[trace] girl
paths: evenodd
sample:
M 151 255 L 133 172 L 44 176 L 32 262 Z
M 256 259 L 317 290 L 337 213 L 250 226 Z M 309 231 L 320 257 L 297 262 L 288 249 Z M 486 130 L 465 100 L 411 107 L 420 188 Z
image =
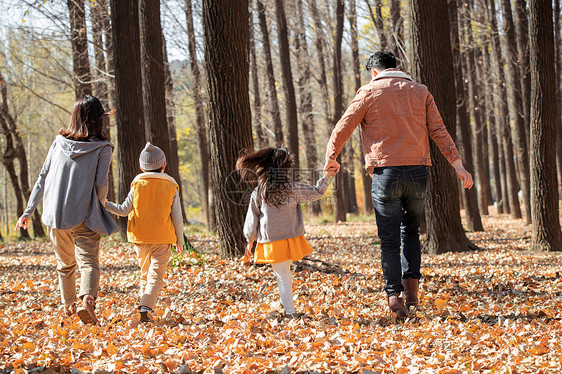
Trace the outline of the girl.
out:
M 106 197 L 108 190 L 108 173 L 112 157 L 113 147 L 102 130 L 107 123 L 110 113 L 105 111 L 100 101 L 95 97 L 87 95 L 75 102 L 72 112 L 70 123 L 67 129 L 61 129 L 50 148 L 38 178 L 31 193 L 26 210 L 18 220 L 15 229 L 20 227 L 26 230 L 30 217 L 43 197 L 43 206 L 42 221 L 48 227 L 49 235 L 55 249 L 61 296 L 67 316 L 75 312 L 84 323 L 94 324 L 98 322 L 94 310 L 99 287 L 99 256 L 100 234 L 110 234 L 117 231 L 118 226 L 101 203 Z M 77 264 L 80 272 L 80 292 L 77 299 L 75 284 L 75 269 Z M 74 305 L 79 301 L 79 306 Z
M 249 263 L 251 256 L 251 250 L 255 241 L 257 242 L 254 258 L 254 263 L 270 263 L 277 279 L 281 301 L 287 316 L 292 317 L 297 316 L 293 303 L 292 280 L 290 269 L 291 262 L 301 259 L 314 251 L 304 237 L 303 215 L 300 203 L 305 200 L 310 202 L 320 199 L 327 189 L 329 182 L 328 177 L 321 177 L 315 186 L 293 182 L 290 175 L 294 164 L 294 157 L 284 148 L 267 148 L 243 156 L 238 159 L 236 166 L 244 180 L 249 181 L 255 180 L 257 174 L 258 185 L 252 192 L 244 226 L 244 233 L 248 242 L 245 254 L 244 261 Z

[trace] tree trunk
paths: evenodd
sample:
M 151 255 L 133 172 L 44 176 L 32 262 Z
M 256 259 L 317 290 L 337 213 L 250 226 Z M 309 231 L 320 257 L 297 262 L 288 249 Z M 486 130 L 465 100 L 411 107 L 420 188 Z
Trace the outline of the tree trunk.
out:
M 118 149 L 118 201 L 125 201 L 132 181 L 139 171 L 139 165 L 138 161 L 139 155 L 145 144 L 145 136 L 143 110 L 142 78 L 139 64 L 140 52 L 138 30 L 138 10 L 133 0 L 111 0 L 111 15 L 113 36 L 117 110 L 116 112 Z M 126 231 L 127 219 L 124 217 L 119 220 L 122 240 L 126 240 Z
M 166 108 L 164 67 L 162 31 L 160 20 L 160 0 L 139 0 L 139 14 L 140 36 L 141 63 L 143 100 L 144 106 L 144 115 L 146 139 L 163 150 L 166 156 L 170 158 L 170 144 L 168 128 Z
M 350 5 L 349 17 L 351 40 L 351 46 L 355 87 L 355 91 L 357 92 L 361 86 L 360 62 L 358 40 L 356 6 L 356 0 L 351 0 Z M 365 159 L 361 153 L 361 173 L 363 188 L 363 198 L 364 214 L 371 214 L 374 212 L 374 208 L 371 193 L 371 189 L 372 181 L 371 177 L 365 169 Z M 361 144 L 362 146 L 362 139 Z
M 520 70 L 521 86 L 521 91 L 523 107 L 522 106 L 523 113 L 525 132 L 528 150 L 529 148 L 530 108 L 530 85 L 531 87 L 529 64 L 529 30 L 526 4 L 529 0 L 515 0 L 514 8 L 518 58 L 518 66 Z
M 454 70 L 456 93 L 456 109 L 457 119 L 456 123 L 459 130 L 459 139 L 458 143 L 465 168 L 470 171 L 474 170 L 473 164 L 472 145 L 470 135 L 470 121 L 466 104 L 464 92 L 464 82 L 461 61 L 459 30 L 459 26 L 457 11 L 457 0 L 448 0 L 449 15 L 451 30 L 451 46 L 454 66 Z M 477 194 L 475 187 L 469 189 L 463 189 L 465 204 L 466 217 L 469 230 L 474 231 L 484 231 L 478 207 Z
M 72 49 L 75 92 L 76 99 L 81 98 L 86 95 L 92 95 L 91 74 L 88 53 L 88 49 L 86 27 L 86 22 L 84 0 L 67 0 L 67 6 L 68 6 L 71 30 L 71 43 Z
M 343 89 L 342 66 L 342 46 L 343 32 L 344 10 L 344 4 L 343 0 L 336 0 L 336 32 L 334 42 L 333 73 L 334 91 L 334 115 L 331 123 L 337 123 L 343 112 Z M 341 172 L 336 179 L 336 187 L 334 194 L 336 201 L 336 209 L 335 216 L 336 222 L 346 222 L 346 203 L 344 191 L 345 175 Z M 343 156 L 341 153 L 338 157 L 338 162 L 342 162 Z
M 382 15 L 382 7 L 381 0 L 374 0 L 375 13 L 372 8 L 369 0 L 365 0 L 365 2 L 368 7 L 370 15 L 376 30 L 379 42 L 380 48 L 382 50 L 386 50 L 388 47 L 388 40 L 386 35 L 384 31 L 384 25 Z
M 279 50 L 285 97 L 286 105 L 286 118 L 288 129 L 289 145 L 289 149 L 294 156 L 295 162 L 295 170 L 299 170 L 300 166 L 299 147 L 299 136 L 296 99 L 291 66 L 288 31 L 283 0 L 275 0 Z M 298 178 L 298 172 L 295 176 Z
M 252 110 L 254 122 L 254 127 L 259 148 L 262 149 L 267 147 L 268 142 L 268 138 L 264 132 L 262 126 L 262 113 L 261 106 L 262 108 L 260 93 L 258 68 L 255 44 L 255 36 L 254 27 L 253 12 L 251 12 L 249 18 L 250 58 L 250 66 L 252 79 L 253 97 L 253 110 Z M 252 1 L 251 7 L 253 10 L 253 0 Z
M 401 15 L 400 0 L 390 0 L 390 10 L 391 26 L 390 49 L 395 55 L 399 61 L 399 65 L 401 69 L 405 71 L 409 71 L 406 52 L 405 48 L 403 27 L 403 19 Z
M 108 82 L 108 68 L 105 56 L 104 39 L 104 34 L 107 35 L 104 23 L 104 4 L 100 1 L 96 1 L 93 5 L 90 13 L 92 24 L 92 29 L 96 70 L 95 68 L 94 92 L 106 110 L 110 109 Z M 113 171 L 112 165 L 110 165 L 108 175 L 108 189 L 107 200 L 115 202 L 115 193 Z M 111 140 L 111 132 L 108 125 L 104 130 L 110 142 Z
M 508 98 L 510 119 L 513 124 L 513 129 L 512 136 L 514 141 L 517 164 L 519 171 L 519 184 L 523 195 L 523 199 L 525 210 L 525 220 L 527 224 L 531 224 L 530 199 L 529 160 L 525 129 L 524 117 L 520 110 L 523 106 L 521 92 L 521 81 L 517 61 L 518 57 L 515 30 L 512 16 L 510 0 L 501 0 L 504 29 L 504 33 L 506 37 L 505 43 L 507 54 L 508 88 Z
M 561 50 L 560 46 L 562 42 L 560 34 L 560 0 L 554 0 L 554 23 L 555 57 L 557 73 L 556 77 L 558 84 L 556 84 L 557 109 L 556 122 L 557 147 L 556 147 L 558 179 L 559 200 L 562 198 L 562 96 L 561 92 L 562 78 L 562 59 L 560 56 Z
M 284 140 L 283 127 L 281 119 L 281 114 L 277 94 L 276 83 L 273 66 L 270 42 L 266 16 L 265 8 L 261 0 L 257 0 L 258 15 L 262 37 L 262 43 L 265 59 L 267 72 L 269 93 L 270 93 L 272 122 L 274 127 L 275 137 L 275 144 L 277 148 L 284 144 Z
M 497 121 L 496 132 L 501 135 L 502 151 L 502 158 L 505 162 L 505 166 L 502 171 L 505 175 L 505 190 L 503 196 L 507 204 L 505 207 L 506 213 L 512 214 L 512 217 L 517 219 L 522 217 L 519 201 L 517 193 L 518 189 L 513 156 L 513 146 L 510 133 L 509 122 L 507 117 L 508 109 L 505 100 L 507 97 L 507 93 L 504 69 L 504 60 L 502 56 L 498 28 L 496 19 L 495 0 L 487 0 L 487 20 L 490 27 L 492 46 L 492 57 L 494 73 L 498 83 L 493 87 L 496 89 L 495 112 L 495 116 Z
M 310 79 L 311 73 L 309 64 L 311 60 L 308 50 L 308 44 L 306 38 L 302 0 L 297 0 L 298 33 L 295 39 L 297 54 L 297 62 L 299 74 L 298 82 L 300 101 L 300 110 L 302 130 L 306 144 L 305 151 L 309 178 L 308 179 L 309 183 L 314 185 L 318 176 L 316 172 L 318 161 L 317 148 L 314 130 L 314 121 L 312 95 L 312 89 Z M 312 211 L 315 216 L 321 214 L 321 206 L 319 201 L 312 203 Z
M 164 65 L 163 65 L 165 81 L 165 89 L 166 111 L 168 133 L 169 137 L 170 153 L 168 160 L 168 169 L 170 174 L 177 182 L 179 189 L 180 204 L 182 213 L 183 221 L 187 223 L 187 218 L 184 207 L 183 191 L 181 178 L 179 170 L 180 166 L 178 151 L 177 133 L 175 119 L 174 92 L 174 88 L 172 76 L 170 70 L 165 39 L 162 33 L 162 41 Z
M 205 120 L 204 106 L 202 94 L 202 85 L 196 50 L 196 42 L 193 17 L 192 4 L 192 0 L 185 0 L 187 25 L 188 39 L 188 45 L 190 66 L 193 77 L 193 94 L 195 105 L 196 120 L 201 168 L 204 198 L 203 205 L 206 214 L 207 226 L 212 231 L 216 231 L 216 224 L 212 210 L 212 206 L 210 203 L 210 193 L 211 195 L 209 176 L 210 178 L 210 165 L 209 150 Z
M 209 111 L 209 123 L 212 187 L 214 192 L 220 255 L 231 258 L 244 254 L 245 243 L 243 235 L 243 218 L 246 213 L 246 202 L 241 201 L 239 192 L 240 180 L 238 173 L 234 173 L 236 161 L 242 150 L 253 148 L 249 97 L 248 55 L 248 0 L 219 0 L 203 0 L 203 21 L 205 48 L 205 60 L 210 100 Z
M 411 10 L 412 66 L 412 71 L 414 79 L 427 85 L 434 97 L 449 132 L 454 140 L 455 134 L 456 113 L 455 104 L 455 91 L 450 82 L 454 82 L 454 69 L 451 48 L 449 18 L 439 14 L 439 10 L 447 8 L 447 0 L 424 1 L 420 0 L 409 0 L 408 4 Z M 439 151 L 432 141 L 430 145 L 433 166 L 429 170 L 429 178 L 426 209 L 427 239 L 426 245 L 429 252 L 434 254 L 452 251 L 464 251 L 477 248 L 466 237 L 462 227 L 459 206 L 458 184 L 453 169 Z
M 556 92 L 555 84 L 557 84 L 554 54 L 554 45 L 552 19 L 552 5 L 550 1 L 530 0 L 529 5 L 530 15 L 529 26 L 531 85 L 531 105 L 530 109 L 531 129 L 531 164 L 532 230 L 531 249 L 538 251 L 542 250 L 555 251 L 562 251 L 562 239 L 560 227 L 555 164 L 551 155 L 555 152 L 556 115 L 557 111 Z
M 503 213 L 504 208 L 502 193 L 500 170 L 500 159 L 498 145 L 498 135 L 494 125 L 496 123 L 497 119 L 494 114 L 494 106 L 491 80 L 484 85 L 486 106 L 486 121 L 489 127 L 487 134 L 488 147 L 491 152 L 489 156 L 491 163 L 491 171 L 490 173 L 493 178 L 493 185 L 494 201 L 497 211 L 499 214 Z M 490 44 L 487 40 L 483 46 L 483 67 L 486 71 L 491 72 L 493 71 L 488 48 L 489 48 Z

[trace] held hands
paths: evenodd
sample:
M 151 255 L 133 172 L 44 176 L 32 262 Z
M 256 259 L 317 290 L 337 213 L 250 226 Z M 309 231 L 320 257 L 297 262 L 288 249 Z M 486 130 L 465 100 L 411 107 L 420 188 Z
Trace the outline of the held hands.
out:
M 178 255 L 181 255 L 183 251 L 183 245 L 177 245 L 176 243 L 176 248 L 175 248 Z
M 472 176 L 464 167 L 461 160 L 456 160 L 453 164 L 459 178 L 463 183 L 463 187 L 467 189 L 470 189 L 473 185 L 474 184 Z
M 248 265 L 251 263 L 252 259 L 252 252 L 253 242 L 249 242 L 248 244 L 247 242 L 245 253 L 243 258 L 242 259 L 242 263 L 246 265 Z
M 332 159 L 327 159 L 323 170 L 326 176 L 330 178 L 334 176 L 338 173 L 340 169 L 340 165 L 336 160 Z
M 21 216 L 18 220 L 14 228 L 14 231 L 18 231 L 16 230 L 20 227 L 24 229 L 25 230 L 27 230 L 29 219 L 23 216 Z

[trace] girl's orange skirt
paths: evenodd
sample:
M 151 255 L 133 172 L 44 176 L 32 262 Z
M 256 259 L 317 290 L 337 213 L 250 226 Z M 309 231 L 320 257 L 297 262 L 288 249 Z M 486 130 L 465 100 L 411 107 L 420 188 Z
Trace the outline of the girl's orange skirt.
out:
M 265 243 L 258 243 L 255 250 L 254 259 L 254 263 L 277 263 L 289 260 L 296 261 L 300 260 L 305 256 L 312 254 L 313 250 L 309 243 L 308 243 L 303 235 L 295 238 L 286 239 Z

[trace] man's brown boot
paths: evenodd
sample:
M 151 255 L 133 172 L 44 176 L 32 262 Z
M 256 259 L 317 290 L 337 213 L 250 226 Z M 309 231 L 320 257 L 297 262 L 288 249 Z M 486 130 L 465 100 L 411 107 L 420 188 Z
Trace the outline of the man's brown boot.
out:
M 397 315 L 397 317 L 402 318 L 406 318 L 408 315 L 407 311 L 404 305 L 404 302 L 402 298 L 400 298 L 398 294 L 394 294 L 396 295 L 390 296 L 388 298 L 388 304 L 391 311 Z
M 406 307 L 414 306 L 418 306 L 418 294 L 419 280 L 412 278 L 407 278 L 402 280 L 402 284 L 404 288 L 403 294 L 405 298 Z
M 82 300 L 82 305 L 76 309 L 76 313 L 82 322 L 86 324 L 94 324 L 94 325 L 98 323 L 94 310 L 95 310 L 95 300 L 93 296 L 89 295 L 85 295 Z

